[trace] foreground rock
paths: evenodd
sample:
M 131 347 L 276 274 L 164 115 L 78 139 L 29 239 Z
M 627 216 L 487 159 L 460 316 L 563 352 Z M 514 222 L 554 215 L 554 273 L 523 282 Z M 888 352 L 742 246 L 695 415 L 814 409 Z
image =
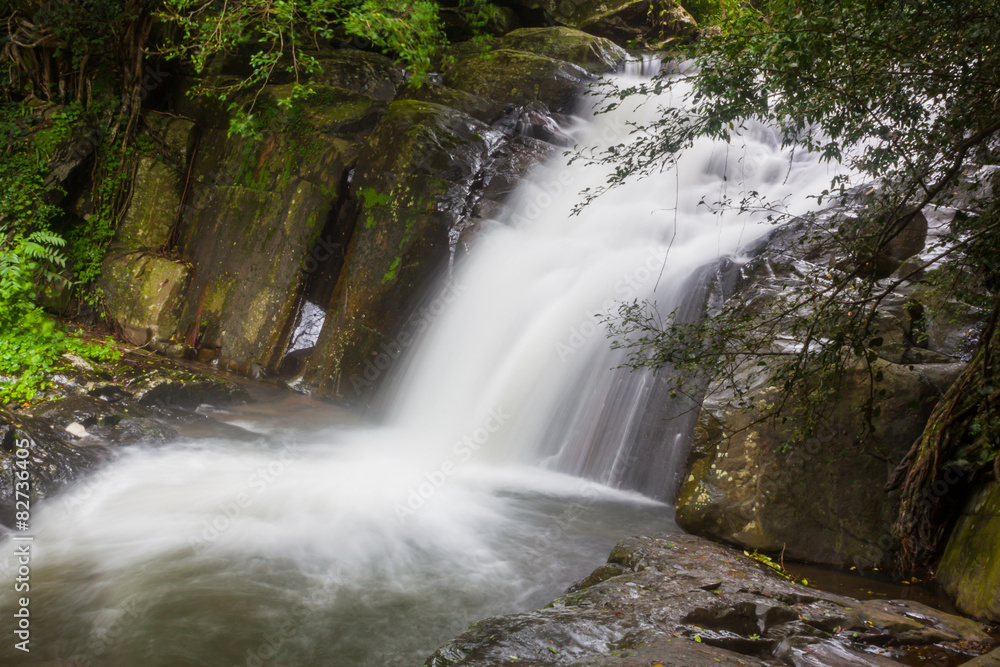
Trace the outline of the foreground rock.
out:
M 676 534 L 658 538 L 634 537 L 618 543 L 606 564 L 542 610 L 487 619 L 473 624 L 464 634 L 444 645 L 427 660 L 426 667 L 500 665 L 671 665 L 690 667 L 705 665 L 893 665 L 914 652 L 926 658 L 960 654 L 971 656 L 985 652 L 994 642 L 979 624 L 909 601 L 862 601 L 826 593 L 790 582 L 763 564 L 736 551 L 693 536 Z
M 788 420 L 758 420 L 780 396 L 781 379 L 757 378 L 752 408 L 733 408 L 728 393 L 715 386 L 709 389 L 694 435 L 687 476 L 679 494 L 677 512 L 678 525 L 690 532 L 749 548 L 776 553 L 784 551 L 787 557 L 840 567 L 873 568 L 891 565 L 898 546 L 891 530 L 900 506 L 897 492 L 884 490 L 888 478 L 919 436 L 937 400 L 964 368 L 961 347 L 969 328 L 970 306 L 947 308 L 931 298 L 923 276 L 913 275 L 880 303 L 871 337 L 883 339 L 869 368 L 864 362 L 845 370 L 831 390 L 836 397 L 817 419 L 817 427 L 810 437 L 802 437 L 795 415 Z M 756 257 L 743 267 L 729 298 L 750 308 L 767 308 L 771 300 L 805 287 L 815 267 L 855 267 L 872 261 L 870 257 L 848 256 L 826 231 L 846 219 L 867 215 L 861 201 L 824 211 L 814 223 L 787 226 L 774 233 Z M 922 216 L 892 250 L 892 267 L 897 267 L 925 246 L 928 226 Z M 870 399 L 878 406 L 871 433 L 864 432 L 862 415 Z M 964 309 L 965 319 L 951 315 Z
M 204 419 L 191 411 L 202 405 L 222 406 L 250 402 L 252 398 L 243 387 L 223 377 L 191 370 L 169 361 L 135 353 L 126 353 L 120 361 L 93 364 L 70 354 L 65 367 L 35 405 L 0 407 L 0 524 L 13 525 L 17 500 L 30 502 L 48 497 L 112 457 L 116 447 L 139 444 L 159 444 L 175 440 L 179 435 L 173 427 L 179 420 Z M 28 473 L 28 484 L 24 484 L 24 471 Z
M 948 593 L 956 598 L 956 608 L 967 614 L 1000 623 L 1000 482 L 991 480 L 978 486 L 963 511 L 950 538 L 937 572 L 937 578 Z M 1000 655 L 996 662 L 1000 666 Z
M 809 439 L 792 445 L 794 424 L 771 420 L 754 423 L 760 416 L 748 411 L 732 411 L 710 401 L 703 407 L 690 457 L 690 473 L 682 486 L 677 503 L 677 522 L 693 533 L 776 554 L 784 549 L 787 557 L 836 566 L 879 567 L 888 565 L 896 545 L 889 531 L 898 512 L 898 495 L 881 490 L 897 461 L 903 457 L 917 438 L 941 391 L 917 368 L 880 361 L 875 365 L 884 375 L 882 386 L 891 398 L 876 421 L 878 446 L 859 439 L 859 414 L 868 395 L 869 374 L 862 369 L 849 373 L 842 381 L 837 400 L 830 408 L 829 420 Z

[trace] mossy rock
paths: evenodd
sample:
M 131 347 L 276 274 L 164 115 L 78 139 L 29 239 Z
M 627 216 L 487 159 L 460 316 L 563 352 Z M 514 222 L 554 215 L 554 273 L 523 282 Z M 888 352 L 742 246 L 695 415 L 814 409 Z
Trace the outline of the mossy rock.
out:
M 315 132 L 360 141 L 372 131 L 384 113 L 387 101 L 345 88 L 325 85 L 314 85 L 310 95 L 294 102 L 288 110 L 278 108 L 274 101 L 290 97 L 293 91 L 292 84 L 267 86 L 265 103 L 270 123 L 270 130 L 306 140 Z
M 509 49 L 498 49 L 485 58 L 478 54 L 463 55 L 445 68 L 444 82 L 447 86 L 479 96 L 489 98 L 501 104 L 521 105 L 535 101 L 543 102 L 551 111 L 564 112 L 572 110 L 576 99 L 592 79 L 592 75 L 577 65 L 545 56 Z
M 333 194 L 305 180 L 297 180 L 280 192 L 235 186 L 206 188 L 200 206 L 186 214 L 180 248 L 195 268 L 181 321 L 182 340 L 190 347 L 217 349 L 222 367 L 246 374 L 256 374 L 277 364 L 284 349 L 289 323 L 294 314 L 301 283 L 305 279 L 304 266 L 319 238 L 335 200 Z
M 596 74 L 602 74 L 616 71 L 628 55 L 624 50 L 609 40 L 567 27 L 549 27 L 545 28 L 524 28 L 513 31 L 503 37 L 500 41 L 500 48 L 523 51 L 559 60 L 567 61 Z
M 392 101 L 405 80 L 404 71 L 390 59 L 380 54 L 353 49 L 339 49 L 319 52 L 316 56 L 321 69 L 312 76 L 311 81 L 315 84 L 349 90 L 375 99 L 387 103 Z
M 697 24 L 691 15 L 673 0 L 515 0 L 515 5 L 530 10 L 542 10 L 556 23 L 609 39 L 622 46 L 629 47 L 663 48 L 672 42 L 689 40 L 697 34 Z
M 192 409 L 204 404 L 219 406 L 248 403 L 251 399 L 246 390 L 229 380 L 215 376 L 165 369 L 158 369 L 133 378 L 124 385 L 125 389 L 130 392 L 140 405 Z
M 476 119 L 488 124 L 495 122 L 503 113 L 504 105 L 480 96 L 431 82 L 426 81 L 418 86 L 412 85 L 401 92 L 399 100 L 412 100 L 440 105 L 460 111 Z
M 716 407 L 702 409 L 689 460 L 689 473 L 679 492 L 676 517 L 679 525 L 693 533 L 767 552 L 785 552 L 786 557 L 836 566 L 877 567 L 889 565 L 897 546 L 890 529 L 898 512 L 898 494 L 881 491 L 890 472 L 918 437 L 942 389 L 921 373 L 921 366 L 908 367 L 878 360 L 873 367 L 885 376 L 878 388 L 886 391 L 873 437 L 861 442 L 859 413 L 868 393 L 869 374 L 863 369 L 848 372 L 839 389 L 836 402 L 814 436 L 802 442 L 792 442 L 792 423 L 756 422 L 757 414 Z M 773 391 L 764 389 L 759 397 L 766 402 Z
M 179 322 L 184 296 L 190 280 L 190 267 L 182 263 L 149 254 L 114 250 L 106 256 L 98 285 L 103 291 L 108 315 L 121 326 L 132 343 L 143 346 L 151 341 L 164 341 L 176 336 L 180 327 Z
M 400 100 L 392 103 L 359 157 L 351 189 L 354 206 L 350 216 L 357 221 L 347 252 L 346 262 L 333 295 L 325 325 L 316 346 L 317 352 L 306 371 L 306 381 L 324 393 L 363 402 L 374 388 L 372 374 L 365 369 L 381 357 L 385 346 L 393 344 L 409 311 L 448 256 L 453 228 L 463 218 L 473 184 L 488 161 L 492 131 L 488 126 L 453 108 L 415 100 Z
M 31 471 L 31 482 L 28 492 L 31 500 L 49 497 L 83 473 L 109 458 L 110 452 L 100 445 L 76 446 L 69 434 L 54 428 L 43 420 L 0 410 L 0 522 L 13 526 L 15 501 L 24 499 L 15 497 L 15 474 L 22 469 L 16 463 L 24 459 L 27 463 L 27 469 Z M 26 459 L 17 457 L 18 444 L 29 440 Z
M 965 507 L 952 533 L 937 571 L 937 578 L 946 591 L 955 598 L 957 608 L 965 614 L 1000 623 L 1000 482 L 991 480 L 979 485 Z
M 382 103 L 344 89 L 322 88 L 317 99 L 273 118 L 277 132 L 255 139 L 228 136 L 226 130 L 207 128 L 203 132 L 180 222 L 177 248 L 195 269 L 181 318 L 179 338 L 190 348 L 209 351 L 224 368 L 251 375 L 275 369 L 283 354 L 302 284 L 307 277 L 305 269 L 339 197 L 344 174 L 357 155 L 358 144 L 354 136 L 339 136 L 343 130 L 368 130 L 382 114 Z M 267 95 L 281 95 L 281 87 L 272 87 Z

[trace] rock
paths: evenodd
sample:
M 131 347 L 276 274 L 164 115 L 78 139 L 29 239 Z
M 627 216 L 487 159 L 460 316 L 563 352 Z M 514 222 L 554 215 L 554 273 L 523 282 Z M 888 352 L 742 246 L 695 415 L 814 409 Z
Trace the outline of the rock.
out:
M 370 133 L 384 114 L 387 103 L 381 99 L 342 88 L 323 86 L 315 86 L 313 94 L 308 97 L 295 108 L 295 115 L 301 114 L 294 122 L 300 123 L 310 131 L 343 138 L 353 142 Z M 290 96 L 293 88 L 289 85 L 269 87 L 269 94 L 277 98 Z
M 689 535 L 677 534 L 657 538 L 639 537 L 625 539 L 613 549 L 603 575 L 594 574 L 541 610 L 486 619 L 471 625 L 465 633 L 441 647 L 425 663 L 428 667 L 497 665 L 501 664 L 646 666 L 655 664 L 683 666 L 721 664 L 768 665 L 898 665 L 908 652 L 900 647 L 939 645 L 958 647 L 962 641 L 988 648 L 994 642 L 979 624 L 908 601 L 861 601 L 794 584 L 755 560 L 728 548 Z
M 609 40 L 567 27 L 549 27 L 547 28 L 522 28 L 509 33 L 500 40 L 499 48 L 523 51 L 559 60 L 570 62 L 595 74 L 603 74 L 616 71 L 627 57 L 627 52 Z
M 1000 623 L 1000 482 L 992 479 L 982 483 L 976 488 L 964 509 L 949 539 L 937 571 L 937 579 L 946 591 L 955 598 L 957 608 L 963 613 Z
M 441 6 L 439 10 L 439 16 L 444 26 L 445 33 L 450 43 L 456 43 L 474 39 L 478 35 L 483 34 L 497 36 L 504 35 L 519 27 L 521 23 L 515 11 L 508 7 L 494 7 L 496 14 L 489 19 L 485 25 L 477 26 L 476 9 L 464 6 L 452 7 Z
M 129 445 L 139 443 L 159 443 L 172 441 L 178 437 L 177 432 L 166 424 L 163 416 L 151 410 L 127 402 L 114 403 L 89 395 L 82 395 L 57 400 L 40 405 L 32 409 L 33 416 L 78 438 L 89 438 L 92 444 L 96 442 L 115 445 Z
M 607 11 L 597 11 L 584 17 L 576 27 L 583 31 L 608 38 L 622 46 L 641 47 L 657 50 L 668 48 L 674 43 L 680 43 L 693 39 L 697 34 L 697 23 L 685 9 L 672 1 L 654 0 L 612 0 Z
M 918 334 L 927 350 L 955 359 L 970 360 L 982 323 L 988 319 L 988 312 L 952 298 L 931 287 L 919 286 L 912 294 L 912 299 L 920 304 L 922 308 Z M 928 272 L 927 279 L 942 278 L 933 272 Z
M 337 201 L 347 167 L 356 157 L 354 142 L 324 133 L 334 124 L 335 108 L 310 115 L 309 106 L 292 110 L 288 116 L 275 116 L 272 132 L 259 141 L 228 136 L 225 130 L 205 129 L 201 139 L 181 220 L 177 250 L 193 265 L 192 277 L 180 319 L 180 340 L 189 348 L 218 350 L 219 366 L 248 375 L 276 368 L 284 351 L 308 264 Z M 343 117 L 362 122 L 369 110 L 347 100 Z M 320 124 L 321 130 L 307 123 L 309 117 Z
M 317 90 L 335 89 L 366 97 L 383 104 L 391 102 L 406 79 L 403 70 L 383 55 L 351 48 L 338 49 L 325 49 L 312 53 L 321 67 L 308 78 Z M 247 64 L 250 54 L 245 53 L 213 67 L 202 77 L 187 77 L 180 80 L 177 91 L 170 101 L 173 110 L 179 115 L 194 119 L 203 128 L 228 130 L 230 123 L 229 101 L 220 101 L 216 98 L 194 95 L 193 91 L 206 82 L 212 86 L 225 86 L 240 83 L 248 73 Z M 290 74 L 277 68 L 270 79 L 270 85 L 264 89 L 282 98 L 295 79 Z M 249 98 L 235 97 L 236 101 Z M 255 95 L 255 91 L 246 94 Z
M 607 38 L 623 47 L 661 49 L 673 42 L 693 39 L 697 33 L 697 23 L 686 10 L 673 0 L 515 0 L 515 5 L 525 10 L 542 10 L 554 21 L 562 25 Z
M 205 375 L 161 369 L 138 376 L 128 381 L 124 386 L 140 405 L 192 409 L 204 404 L 216 406 L 250 402 L 250 397 L 246 390 L 233 382 L 216 376 Z
M 876 567 L 888 565 L 896 547 L 890 531 L 898 510 L 897 495 L 881 491 L 891 471 L 915 442 L 941 391 L 917 370 L 879 360 L 873 366 L 885 376 L 878 388 L 887 390 L 880 416 L 875 418 L 875 437 L 863 445 L 858 440 L 858 413 L 867 397 L 869 376 L 865 370 L 852 371 L 844 379 L 828 418 L 809 441 L 792 444 L 792 425 L 767 421 L 754 424 L 755 414 L 727 410 L 710 395 L 699 419 L 690 456 L 690 473 L 680 490 L 677 506 L 677 523 L 690 532 L 763 551 L 786 553 L 784 557 L 837 566 Z M 767 390 L 759 396 L 766 401 Z
M 477 95 L 450 88 L 433 82 L 425 81 L 419 87 L 411 86 L 401 93 L 399 100 L 413 100 L 431 103 L 455 109 L 487 124 L 491 124 L 500 119 L 504 112 L 504 105 Z
M 895 236 L 887 242 L 875 257 L 875 275 L 879 278 L 889 277 L 901 267 L 906 260 L 922 252 L 926 244 L 928 228 L 928 222 L 926 216 L 921 212 L 917 212 L 904 228 Z
M 473 183 L 487 162 L 491 147 L 500 136 L 470 116 L 444 106 L 412 100 L 394 101 L 359 157 L 350 192 L 357 208 L 348 213 L 357 222 L 348 249 L 346 262 L 328 308 L 328 315 L 316 346 L 317 356 L 306 369 L 306 381 L 330 395 L 341 395 L 357 400 L 367 397 L 373 384 L 400 351 L 398 337 L 402 324 L 421 296 L 421 292 L 449 256 L 454 226 L 468 214 Z M 372 365 L 388 349 L 388 364 Z
M 312 76 L 313 82 L 319 85 L 345 89 L 387 103 L 392 102 L 405 79 L 403 70 L 390 59 L 380 54 L 353 49 L 339 49 L 337 50 L 326 50 L 316 54 L 321 69 Z
M 141 346 L 150 342 L 167 341 L 179 334 L 181 327 L 180 318 L 192 272 L 188 265 L 165 258 L 138 251 L 134 253 L 113 247 L 106 255 L 98 284 L 104 294 L 106 308 L 109 316 L 118 323 L 131 343 Z
M 77 445 L 72 443 L 68 434 L 58 431 L 41 419 L 0 410 L 0 523 L 13 526 L 16 499 L 25 500 L 15 496 L 15 484 L 18 480 L 17 472 L 29 471 L 30 483 L 27 489 L 30 501 L 50 496 L 62 487 L 109 457 L 109 451 L 101 445 Z M 26 452 L 23 456 L 16 455 L 19 450 Z
M 450 87 L 493 100 L 502 105 L 521 105 L 533 101 L 540 101 L 552 111 L 565 112 L 572 110 L 578 96 L 592 77 L 587 71 L 574 64 L 544 56 L 508 49 L 491 50 L 489 59 L 476 53 L 460 56 L 444 69 L 444 84 Z
M 964 667 L 1000 667 L 1000 649 L 997 649 L 986 655 L 981 656 L 965 663 Z
M 147 128 L 146 137 L 150 139 L 153 147 L 150 153 L 139 158 L 135 176 L 132 182 L 132 196 L 127 210 L 116 230 L 114 244 L 117 248 L 129 251 L 142 250 L 155 251 L 168 245 L 178 220 L 184 192 L 188 165 L 196 143 L 196 129 L 193 122 L 156 113 L 147 113 L 143 118 Z

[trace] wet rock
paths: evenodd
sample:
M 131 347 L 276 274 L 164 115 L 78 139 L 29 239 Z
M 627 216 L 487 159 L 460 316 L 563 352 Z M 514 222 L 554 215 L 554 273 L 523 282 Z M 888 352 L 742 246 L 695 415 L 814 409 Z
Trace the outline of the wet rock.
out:
M 324 326 L 316 345 L 317 357 L 311 361 L 305 380 L 331 394 L 347 395 L 354 400 L 367 395 L 369 388 L 399 353 L 400 344 L 396 339 L 403 321 L 415 305 L 422 287 L 426 286 L 450 255 L 453 227 L 470 212 L 473 187 L 500 135 L 468 115 L 440 105 L 412 100 L 394 101 L 359 158 L 351 189 L 357 223 L 348 248 L 346 263 L 331 300 Z
M 614 548 L 602 575 L 592 576 L 544 609 L 475 622 L 463 635 L 445 644 L 425 662 L 430 667 L 511 664 L 554 665 L 699 665 L 703 664 L 794 665 L 896 665 L 908 654 L 902 647 L 937 645 L 962 648 L 968 643 L 988 647 L 994 642 L 979 624 L 908 601 L 861 601 L 794 584 L 765 566 L 733 549 L 680 533 L 659 538 L 638 537 L 625 539 Z M 622 570 L 615 576 L 609 565 Z
M 219 366 L 251 376 L 277 367 L 289 335 L 307 265 L 339 196 L 345 170 L 357 155 L 354 142 L 327 134 L 337 109 L 311 115 L 308 107 L 275 117 L 275 131 L 258 140 L 230 137 L 225 130 L 208 129 L 203 132 L 180 225 L 178 248 L 193 269 L 176 338 L 190 348 L 218 350 Z M 368 111 L 347 102 L 345 117 L 363 118 Z M 321 130 L 307 124 L 310 117 L 321 126 Z
M 63 430 L 55 428 L 44 420 L 0 410 L 0 523 L 13 527 L 16 500 L 24 500 L 24 496 L 16 496 L 16 489 L 26 493 L 31 501 L 48 497 L 84 472 L 91 469 L 109 457 L 109 450 L 100 443 L 73 443 L 74 438 Z M 29 483 L 24 485 L 25 471 Z
M 750 411 L 732 411 L 709 396 L 696 428 L 690 459 L 690 474 L 682 485 L 677 502 L 677 522 L 693 533 L 764 551 L 785 552 L 787 557 L 837 566 L 876 567 L 888 565 L 896 546 L 890 530 L 898 511 L 898 496 L 882 489 L 891 471 L 919 435 L 942 390 L 915 369 L 879 360 L 874 367 L 883 373 L 887 399 L 875 421 L 876 437 L 864 444 L 859 441 L 858 413 L 868 397 L 870 375 L 861 369 L 846 374 L 826 422 L 805 442 L 794 442 L 793 424 L 770 420 L 754 424 L 758 416 Z M 764 390 L 759 397 L 767 402 L 770 390 Z
M 516 0 L 516 5 L 524 10 L 540 10 L 557 23 L 595 35 L 607 38 L 622 46 L 633 48 L 664 48 L 674 41 L 689 40 L 697 34 L 697 23 L 685 9 L 672 0 Z
M 204 404 L 216 406 L 250 402 L 250 397 L 246 390 L 233 382 L 219 377 L 185 372 L 160 369 L 143 374 L 131 379 L 125 384 L 125 388 L 140 405 L 192 409 Z
M 922 252 L 926 246 L 928 227 L 928 220 L 922 212 L 917 212 L 901 230 L 893 238 L 889 240 L 876 256 L 876 277 L 889 277 L 908 259 Z
M 103 291 L 108 314 L 122 329 L 128 340 L 134 345 L 143 346 L 151 342 L 167 341 L 176 336 L 180 329 L 180 318 L 191 276 L 191 268 L 186 264 L 143 252 L 133 252 L 114 248 L 109 250 L 104 262 L 102 274 L 98 284 Z
M 457 57 L 455 62 L 444 69 L 444 82 L 447 86 L 479 96 L 489 98 L 501 104 L 523 105 L 532 101 L 543 102 L 551 111 L 560 112 L 571 111 L 579 94 L 593 77 L 587 71 L 578 66 L 568 62 L 530 53 L 508 49 L 499 49 L 491 52 L 489 58 L 483 58 L 478 52 Z
M 761 551 L 785 552 L 787 557 L 839 566 L 871 567 L 888 565 L 897 547 L 890 530 L 899 509 L 896 494 L 882 490 L 889 475 L 920 434 L 932 407 L 965 367 L 955 358 L 929 346 L 926 327 L 937 316 L 928 315 L 920 282 L 902 284 L 895 294 L 883 300 L 875 316 L 873 337 L 883 338 L 873 370 L 884 378 L 875 386 L 880 414 L 875 419 L 875 431 L 862 443 L 859 413 L 871 395 L 870 376 L 861 368 L 847 371 L 815 436 L 802 441 L 794 436 L 794 421 L 753 423 L 760 413 L 732 408 L 721 391 L 710 389 L 694 437 L 688 476 L 679 494 L 677 520 L 686 530 Z M 822 212 L 814 225 L 789 225 L 772 234 L 757 257 L 744 266 L 730 297 L 760 308 L 774 295 L 801 288 L 804 274 L 819 267 L 834 267 L 845 260 L 843 248 L 826 232 L 843 213 L 840 208 Z M 777 394 L 766 379 L 759 380 L 756 397 L 766 405 Z
M 400 100 L 412 100 L 431 103 L 451 108 L 462 112 L 484 123 L 491 124 L 497 121 L 505 113 L 504 105 L 477 95 L 447 87 L 433 82 L 425 81 L 419 87 L 413 86 L 407 88 L 400 96 Z
M 965 667 L 1000 667 L 1000 649 L 997 649 L 986 655 L 981 656 L 972 660 L 972 661 L 965 663 Z
M 177 432 L 166 424 L 162 415 L 140 405 L 130 405 L 126 403 L 115 404 L 99 398 L 85 395 L 67 398 L 38 406 L 32 409 L 33 416 L 58 429 L 62 429 L 72 435 L 76 435 L 71 428 L 75 426 L 84 429 L 84 434 L 75 436 L 81 440 L 89 438 L 91 443 L 96 441 L 116 445 L 123 445 L 147 442 L 168 442 L 178 437 Z
M 315 84 L 344 89 L 387 103 L 392 102 L 405 79 L 403 71 L 389 58 L 380 54 L 353 49 L 324 50 L 316 55 L 321 69 L 313 75 L 312 79 Z
M 565 27 L 550 27 L 546 28 L 522 28 L 509 33 L 500 40 L 499 48 L 523 51 L 555 59 L 569 62 L 596 74 L 603 74 L 616 71 L 627 57 L 627 53 L 623 49 L 607 39 Z
M 955 597 L 957 608 L 966 614 L 1000 623 L 1000 482 L 989 480 L 979 484 L 966 505 L 949 539 L 937 573 L 937 579 L 948 593 Z

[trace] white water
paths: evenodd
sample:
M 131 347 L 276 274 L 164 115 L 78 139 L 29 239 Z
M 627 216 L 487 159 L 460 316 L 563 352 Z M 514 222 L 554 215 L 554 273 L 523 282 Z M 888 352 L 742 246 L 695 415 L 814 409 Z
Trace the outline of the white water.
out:
M 33 661 L 103 665 L 414 664 L 477 618 L 542 604 L 602 561 L 617 538 L 670 528 L 669 508 L 615 485 L 665 495 L 675 468 L 677 434 L 664 430 L 654 379 L 610 370 L 621 362 L 593 321 L 617 300 L 653 297 L 665 313 L 681 303 L 697 270 L 769 231 L 742 217 L 712 214 L 698 200 L 713 201 L 739 181 L 804 208 L 804 195 L 823 189 L 831 176 L 806 155 L 790 160 L 765 128 L 756 128 L 730 146 L 702 143 L 687 153 L 680 170 L 615 190 L 576 217 L 569 215 L 581 189 L 604 183 L 605 169 L 557 159 L 538 170 L 513 198 L 510 219 L 499 222 L 460 265 L 442 303 L 430 302 L 429 329 L 398 369 L 387 427 L 303 426 L 304 415 L 285 405 L 264 419 L 250 409 L 223 416 L 260 437 L 193 437 L 173 446 L 130 449 L 104 470 L 34 512 L 32 575 Z M 622 140 L 625 119 L 640 120 L 657 111 L 652 103 L 582 123 L 574 131 L 581 144 Z M 12 592 L 0 592 L 0 614 L 10 619 Z M 10 658 L 12 641 L 5 641 L 0 655 Z M 12 559 L 1 580 L 12 581 Z

